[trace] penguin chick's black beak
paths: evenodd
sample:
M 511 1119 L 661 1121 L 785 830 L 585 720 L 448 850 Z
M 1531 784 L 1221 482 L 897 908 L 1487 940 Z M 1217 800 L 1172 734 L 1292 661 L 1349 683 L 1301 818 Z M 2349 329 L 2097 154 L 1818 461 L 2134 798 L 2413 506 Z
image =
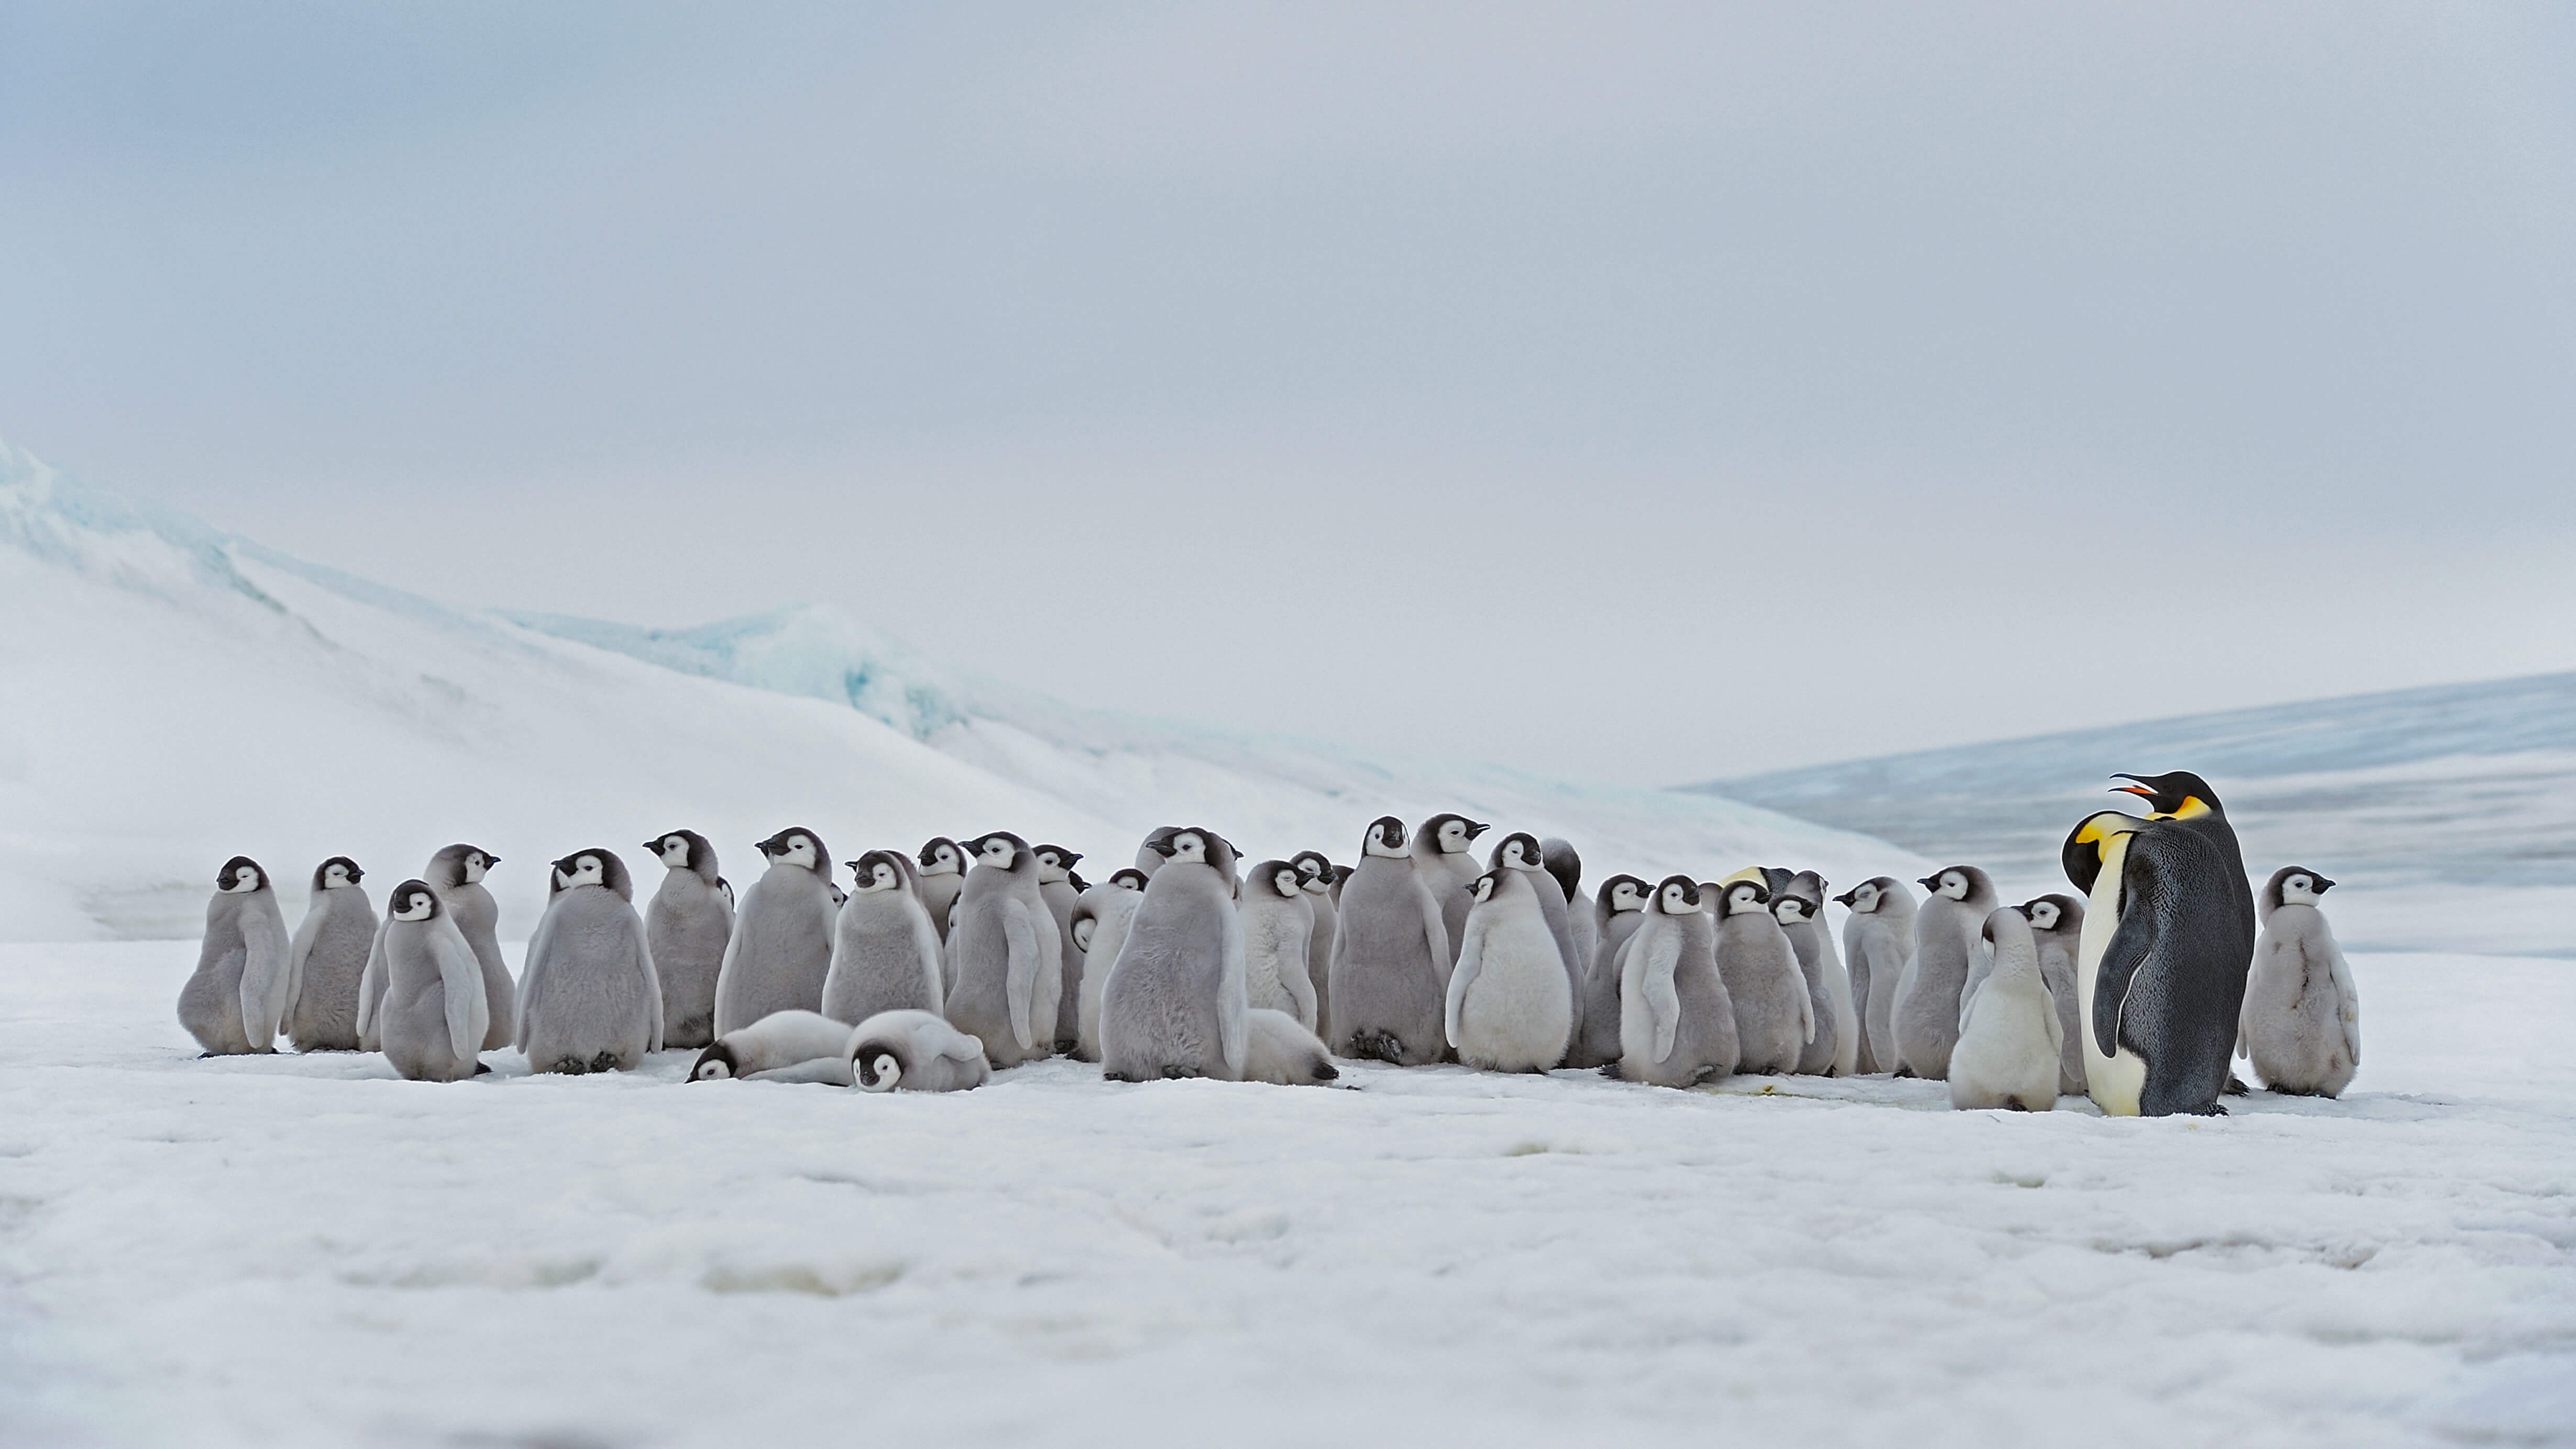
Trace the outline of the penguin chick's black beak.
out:
M 2321 877 L 2313 877 L 2313 889 L 2315 893 L 2321 895 L 2338 884 L 2333 880 Z M 356 878 L 353 873 L 352 879 Z
M 1938 889 L 1939 877 L 1936 875 L 1931 877 L 1920 878 L 1916 883 L 1928 889 Z
M 1844 893 L 1833 897 L 1834 903 L 1849 907 L 1853 905 L 1856 894 L 1856 887 L 1854 891 Z

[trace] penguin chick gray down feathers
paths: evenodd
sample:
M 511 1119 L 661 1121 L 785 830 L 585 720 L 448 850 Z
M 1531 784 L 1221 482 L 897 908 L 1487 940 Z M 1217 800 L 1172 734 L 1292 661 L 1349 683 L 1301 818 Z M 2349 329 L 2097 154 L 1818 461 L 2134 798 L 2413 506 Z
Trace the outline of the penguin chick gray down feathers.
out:
M 350 858 L 336 855 L 317 867 L 307 911 L 289 946 L 290 990 L 284 1030 L 298 1052 L 359 1050 L 357 1017 L 363 974 L 380 923 L 361 884 L 363 873 Z
M 943 1092 L 968 1090 L 983 1085 L 991 1075 L 983 1043 L 973 1036 L 958 1031 L 942 1017 L 929 1011 L 906 1009 L 877 1013 L 859 1023 L 847 1042 L 852 1083 L 867 1092 L 906 1091 Z
M 291 987 L 290 941 L 266 871 L 248 858 L 236 856 L 218 872 L 216 893 L 209 899 L 198 967 L 182 988 L 177 1017 L 208 1055 L 272 1053 Z
M 2286 1094 L 2339 1096 L 2357 1071 L 2360 1054 L 2357 993 L 2350 971 L 2317 901 L 2335 882 L 2306 867 L 2288 866 L 2272 875 L 2257 902 L 2263 928 L 2250 971 L 2240 1024 L 2241 1048 L 2269 1090 Z
M 551 863 L 551 898 L 527 949 L 517 1005 L 515 1042 L 535 1071 L 571 1074 L 633 1068 L 663 1044 L 663 996 L 641 918 L 631 904 L 632 879 L 616 854 L 603 848 L 579 852 Z
M 1321 1040 L 1286 1012 L 1256 1008 L 1247 1010 L 1247 1051 L 1242 1080 L 1286 1086 L 1324 1085 L 1339 1077 Z
M 1330 968 L 1331 1044 L 1339 1054 L 1414 1066 L 1438 1062 L 1444 1053 L 1443 1017 L 1453 959 L 1440 902 L 1434 899 L 1433 881 L 1446 878 L 1446 867 L 1423 868 L 1408 852 L 1402 822 L 1389 815 L 1373 822 L 1364 836 L 1362 859 L 1343 886 Z
M 402 1076 L 411 1080 L 454 1081 L 485 1071 L 476 1056 L 490 1028 L 487 988 L 475 953 L 449 916 L 446 898 L 421 879 L 404 881 L 390 896 L 383 934 L 385 989 L 377 1009 L 383 1018 L 378 1027 L 384 1055 Z
M 2052 1111 L 2057 1098 L 2063 1030 L 2040 970 L 2030 924 L 2017 907 L 2005 907 L 1991 912 L 1979 938 L 1993 965 L 1968 1008 L 1967 1018 L 1947 1064 L 1952 1106 L 1964 1110 L 2008 1107 L 2028 1111 Z
M 645 845 L 667 869 L 645 913 L 646 941 L 663 993 L 664 1043 L 671 1048 L 701 1048 L 714 1040 L 714 1009 L 720 970 L 733 930 L 733 911 L 712 844 L 692 830 L 668 832 Z
M 1702 907 L 1701 890 L 1688 876 L 1674 875 L 1655 888 L 1650 905 L 1621 950 L 1622 1055 L 1612 1071 L 1624 1080 L 1668 1087 L 1687 1087 L 1734 1072 L 1740 1056 L 1735 1012 L 1715 959 L 1717 924 Z
M 758 844 L 769 865 L 743 896 L 719 973 L 713 1026 L 719 1038 L 783 1010 L 818 1010 L 830 961 L 836 907 L 829 875 L 829 858 L 821 838 L 808 829 L 790 828 Z
M 886 1012 L 909 1010 L 937 1013 L 943 1009 L 941 943 L 925 908 L 913 888 L 899 852 L 876 850 L 849 863 L 854 874 L 854 890 L 836 917 L 833 951 L 821 997 L 821 1015 L 855 1024 Z
M 1240 1081 L 1245 1067 L 1247 1042 L 1244 930 L 1235 902 L 1236 858 L 1230 845 L 1210 830 L 1193 827 L 1156 835 L 1148 844 L 1165 862 L 1150 879 L 1105 988 L 1101 1032 L 1104 1077 L 1121 1081 L 1203 1076 Z

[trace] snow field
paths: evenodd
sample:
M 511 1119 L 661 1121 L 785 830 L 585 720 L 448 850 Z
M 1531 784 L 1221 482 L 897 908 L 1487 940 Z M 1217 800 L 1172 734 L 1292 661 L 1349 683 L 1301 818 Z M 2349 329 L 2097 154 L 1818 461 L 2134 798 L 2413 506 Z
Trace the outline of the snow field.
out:
M 2363 1073 L 2340 1103 L 2255 1096 L 2218 1121 L 1949 1112 L 1941 1083 L 1754 1077 L 1687 1094 L 1562 1072 L 1546 1079 L 1343 1063 L 1352 1091 L 1193 1082 L 1114 1086 L 1070 1061 L 1013 1070 L 972 1094 L 875 1096 L 822 1087 L 680 1081 L 692 1053 L 663 1053 L 638 1074 L 530 1078 L 516 1053 L 490 1053 L 497 1075 L 451 1086 L 399 1082 L 379 1055 L 198 1059 L 170 1013 L 192 943 L 0 946 L 0 1442 L 37 1444 L 734 1445 L 828 1436 L 897 1443 L 1697 1442 L 2347 1445 L 2567 1441 L 2576 1435 L 2576 1072 L 2560 1047 L 2576 988 L 2566 961 L 2357 955 L 2366 1031 Z

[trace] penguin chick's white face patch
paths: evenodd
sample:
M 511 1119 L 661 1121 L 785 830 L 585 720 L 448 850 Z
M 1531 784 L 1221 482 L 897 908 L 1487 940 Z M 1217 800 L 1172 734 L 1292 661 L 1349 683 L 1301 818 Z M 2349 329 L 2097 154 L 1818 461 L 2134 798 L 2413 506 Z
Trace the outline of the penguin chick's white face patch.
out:
M 1391 817 L 1386 817 L 1373 824 L 1364 839 L 1364 854 L 1380 858 L 1401 858 L 1407 855 L 1402 824 Z
M 1275 871 L 1273 879 L 1274 888 L 1281 897 L 1293 897 L 1301 893 L 1304 881 L 1294 869 Z
M 598 856 L 586 854 L 575 859 L 569 870 L 559 868 L 557 872 L 558 887 L 567 889 L 584 885 L 604 885 L 604 865 Z
M 1095 918 L 1086 917 L 1073 923 L 1071 927 L 1071 936 L 1077 949 L 1086 953 L 1090 950 L 1091 944 L 1097 930 L 1097 922 Z
M 901 884 L 901 874 L 892 866 L 882 862 L 867 867 L 853 861 L 854 883 L 862 893 L 873 893 L 892 890 Z
M 1965 900 L 1970 892 L 1970 885 L 1966 875 L 1957 871 L 1944 871 L 1939 878 L 1938 893 L 1953 900 Z
M 1869 913 L 1875 910 L 1879 903 L 1881 891 L 1875 884 L 1864 884 L 1853 891 L 1851 909 L 1857 913 Z
M 728 1063 L 718 1059 L 710 1059 L 699 1062 L 692 1074 L 692 1080 L 711 1080 L 726 1079 L 732 1075 Z
M 1195 832 L 1185 831 L 1174 836 L 1170 842 L 1168 859 L 1177 862 L 1207 864 L 1207 847 L 1204 838 Z
M 463 878 L 465 884 L 476 884 L 481 882 L 489 868 L 490 862 L 482 852 L 469 852 L 462 862 Z
M 395 903 L 392 912 L 393 919 L 409 922 L 415 922 L 430 918 L 434 910 L 434 897 L 426 891 L 415 891 L 406 894 Z
M 1147 879 L 1142 872 L 1132 868 L 1124 868 L 1111 876 L 1111 883 L 1121 888 L 1141 893 L 1147 887 Z
M 223 893 L 252 893 L 260 888 L 261 876 L 257 869 L 247 864 L 234 868 L 230 883 L 222 886 Z
M 1476 879 L 1468 888 L 1475 901 L 1482 903 L 1491 900 L 1495 887 L 1495 877 L 1490 873 Z
M 2285 879 L 2282 885 L 2283 903 L 2288 904 L 2314 904 L 2319 897 L 2312 878 L 2304 874 L 2294 874 Z
M 1675 883 L 1664 886 L 1661 893 L 1661 908 L 1664 914 L 1678 916 L 1687 915 L 1700 909 L 1682 885 Z
M 2044 899 L 2032 903 L 2028 908 L 2028 914 L 2034 928 L 2042 932 L 2055 929 L 2060 919 L 2060 909 L 2056 903 Z
M 902 1074 L 901 1064 L 893 1054 L 880 1052 L 860 1074 L 862 1087 L 867 1091 L 881 1092 L 895 1089 Z
M 335 863 L 324 867 L 324 885 L 326 889 L 337 888 L 345 888 L 351 885 L 346 868 Z
M 1444 823 L 1438 831 L 1436 839 L 1440 849 L 1445 853 L 1460 853 L 1470 849 L 1471 839 L 1466 822 L 1453 819 Z
M 1646 900 L 1638 885 L 1631 883 L 1623 882 L 1612 888 L 1611 906 L 1614 913 L 1643 910 Z
M 1734 915 L 1761 911 L 1764 907 L 1761 891 L 1749 883 L 1740 883 L 1729 889 L 1725 898 L 1726 914 Z
M 815 843 L 809 838 L 801 834 L 788 836 L 778 851 L 772 858 L 779 863 L 798 865 L 810 870 L 817 867 Z
M 674 868 L 685 868 L 688 864 L 689 849 L 688 842 L 683 838 L 675 835 L 663 838 L 658 855 L 665 865 Z
M 1773 905 L 1774 915 L 1785 924 L 1799 922 L 1807 919 L 1807 903 L 1802 897 L 1784 896 Z
M 998 836 L 986 841 L 980 852 L 980 857 L 984 862 L 1007 868 L 1013 863 L 1016 854 L 1010 842 Z
M 1516 838 L 1506 842 L 1503 851 L 1503 863 L 1507 866 L 1520 869 L 1536 868 L 1539 864 L 1522 840 Z

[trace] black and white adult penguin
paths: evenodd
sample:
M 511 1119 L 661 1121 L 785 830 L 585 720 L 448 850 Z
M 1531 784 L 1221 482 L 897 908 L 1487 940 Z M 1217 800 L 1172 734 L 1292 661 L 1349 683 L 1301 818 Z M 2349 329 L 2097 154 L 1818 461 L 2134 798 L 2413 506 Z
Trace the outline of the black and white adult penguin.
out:
M 290 984 L 289 938 L 266 871 L 248 857 L 236 856 L 218 871 L 216 893 L 210 898 L 199 963 L 181 991 L 177 1017 L 209 1056 L 272 1052 L 286 1006 Z
M 380 923 L 361 883 L 364 872 L 347 856 L 334 856 L 316 867 L 307 911 L 290 944 L 289 999 L 283 1030 L 298 1052 L 359 1050 L 357 1016 L 363 974 Z
M 646 939 L 663 993 L 664 1044 L 670 1048 L 702 1048 L 714 1041 L 714 1007 L 719 976 L 734 924 L 731 894 L 722 887 L 716 852 L 706 838 L 691 830 L 669 832 L 646 844 L 667 870 L 645 913 Z
M 1303 888 L 1303 878 L 1291 861 L 1274 859 L 1262 861 L 1247 871 L 1237 904 L 1244 933 L 1247 1000 L 1251 1008 L 1286 1012 L 1311 1032 L 1316 1025 L 1316 1002 L 1308 972 L 1308 954 L 1314 923 L 1312 907 Z
M 1072 871 L 1083 855 L 1056 844 L 1040 844 L 1031 848 L 1038 864 L 1039 889 L 1059 936 L 1059 972 L 1052 982 L 1039 982 L 1034 1009 L 1042 1023 L 1049 1023 L 1055 1051 L 1070 1052 L 1078 1045 L 1082 958 L 1071 936 L 1071 917 L 1083 889 Z
M 918 888 L 923 904 L 943 942 L 947 939 L 951 923 L 951 911 L 963 889 L 965 873 L 970 863 L 955 840 L 943 836 L 930 838 L 914 856 L 918 867 Z
M 1433 815 L 1417 828 L 1411 840 L 1411 855 L 1435 901 L 1439 903 L 1452 966 L 1462 938 L 1465 918 L 1472 903 L 1467 890 L 1482 872 L 1470 851 L 1476 838 L 1492 827 L 1453 813 Z
M 1316 1005 L 1312 1030 L 1320 1035 L 1330 1029 L 1329 1000 L 1329 969 L 1333 939 L 1337 931 L 1338 909 L 1333 894 L 1338 875 L 1332 862 L 1321 851 L 1301 851 L 1290 861 L 1300 874 L 1301 888 L 1311 910 L 1307 970 Z
M 2069 881 L 2090 896 L 2076 962 L 2083 1010 L 2088 1093 L 2107 1115 L 2223 1114 L 2218 1098 L 2226 1084 L 2257 930 L 2254 902 L 2235 834 L 2213 789 L 2195 773 L 2175 772 L 2156 776 L 2114 775 L 2135 783 L 2112 788 L 2147 800 L 2152 812 L 2143 819 L 2115 811 L 2097 812 L 2076 825 L 2061 850 Z
M 881 1013 L 904 1010 L 938 1012 L 943 1009 L 942 947 L 905 866 L 906 858 L 900 851 L 876 850 L 848 863 L 853 873 L 853 892 L 836 917 L 832 957 L 822 992 L 820 1012 L 827 1017 L 855 1025 Z
M 980 1039 L 993 1066 L 1005 1069 L 1052 1054 L 1054 1016 L 1038 1017 L 1040 979 L 1060 975 L 1062 942 L 1041 892 L 1036 855 L 1018 835 L 996 831 L 962 843 L 961 848 L 973 862 L 957 904 L 948 945 L 948 990 L 944 1011 L 956 1028 Z
M 807 828 L 785 829 L 757 845 L 769 867 L 742 897 L 719 975 L 713 1026 L 719 1039 L 780 1010 L 819 1010 L 823 984 L 828 973 L 837 908 L 829 875 L 829 857 L 819 836 Z
M 381 941 L 386 986 L 375 1010 L 382 1020 L 374 1024 L 388 1061 L 409 1080 L 455 1081 L 488 1071 L 477 1058 L 489 1026 L 488 992 L 475 953 L 448 913 L 447 898 L 422 879 L 406 880 L 390 894 Z
M 1073 914 L 1072 935 L 1076 947 L 1083 955 L 1077 1046 L 1072 1054 L 1079 1060 L 1096 1064 L 1101 1058 L 1100 1018 L 1107 980 L 1149 880 L 1142 871 L 1129 867 L 1114 872 L 1108 881 L 1085 888 Z
M 1189 826 L 1151 837 L 1148 845 L 1166 860 L 1150 879 L 1104 991 L 1101 1030 L 1103 1076 L 1108 1080 L 1133 1082 L 1190 1077 L 1242 1080 L 1247 1063 L 1248 1035 L 1243 926 L 1236 907 L 1237 863 L 1232 846 L 1210 829 Z
M 1817 1031 L 1802 1052 L 1797 1070 L 1800 1074 L 1850 1076 L 1857 1067 L 1857 1026 L 1850 984 L 1822 913 L 1827 883 L 1815 871 L 1799 871 L 1775 893 L 1769 905 L 1790 942 L 1807 985 Z
M 1557 875 L 1547 867 L 1543 843 L 1527 832 L 1513 832 L 1496 845 L 1489 858 L 1489 869 L 1509 869 L 1527 875 L 1562 962 L 1574 1017 L 1569 1042 L 1581 1032 L 1586 979 L 1584 958 L 1577 951 L 1571 920 L 1570 902 Z
M 2269 1090 L 2287 1094 L 2338 1097 L 2357 1072 L 2360 1052 L 2357 991 L 2345 959 L 2319 907 L 2320 897 L 2337 883 L 2310 868 L 2289 865 L 2273 873 L 2258 905 L 2263 930 L 2250 973 L 2240 1021 L 2240 1049 Z
M 1865 1073 L 1892 1073 L 1898 1064 L 1893 1029 L 1893 1001 L 1911 946 L 1916 905 L 1903 883 L 1891 877 L 1876 877 L 1833 899 L 1850 910 L 1844 926 L 1844 957 L 1851 976 L 1855 1007 L 1861 1018 L 1860 1053 L 1856 1070 Z
M 1595 948 L 1586 970 L 1581 1024 L 1566 1058 L 1568 1067 L 1595 1068 L 1612 1065 L 1623 1057 L 1620 951 L 1642 923 L 1654 888 L 1637 876 L 1620 874 L 1604 879 L 1590 908 L 1595 926 Z
M 1406 1065 L 1436 1064 L 1445 1053 L 1445 1002 L 1454 959 L 1433 881 L 1449 878 L 1446 866 L 1427 865 L 1408 851 L 1403 823 L 1386 815 L 1367 827 L 1360 861 L 1343 886 L 1329 975 L 1332 1028 L 1325 1040 L 1339 1054 Z M 1461 888 L 1460 900 L 1473 904 Z
M 1915 915 L 1913 948 L 1897 986 L 1892 1018 L 1900 1073 L 1935 1080 L 1946 1080 L 1948 1058 L 1958 1038 L 1964 992 L 1987 918 L 1999 903 L 1991 878 L 1979 867 L 1955 864 L 1919 881 L 1931 894 Z
M 506 965 L 497 936 L 497 904 L 483 880 L 501 858 L 480 847 L 458 842 L 440 849 L 430 860 L 421 877 L 439 894 L 443 915 L 462 935 L 475 957 L 486 990 L 488 1019 L 484 1050 L 509 1048 L 515 1037 L 516 984 Z
M 604 847 L 579 852 L 551 862 L 550 900 L 526 950 L 517 1006 L 515 1042 L 536 1072 L 574 1074 L 632 1069 L 663 1046 L 663 997 L 641 918 L 632 905 L 632 881 L 622 859 Z

